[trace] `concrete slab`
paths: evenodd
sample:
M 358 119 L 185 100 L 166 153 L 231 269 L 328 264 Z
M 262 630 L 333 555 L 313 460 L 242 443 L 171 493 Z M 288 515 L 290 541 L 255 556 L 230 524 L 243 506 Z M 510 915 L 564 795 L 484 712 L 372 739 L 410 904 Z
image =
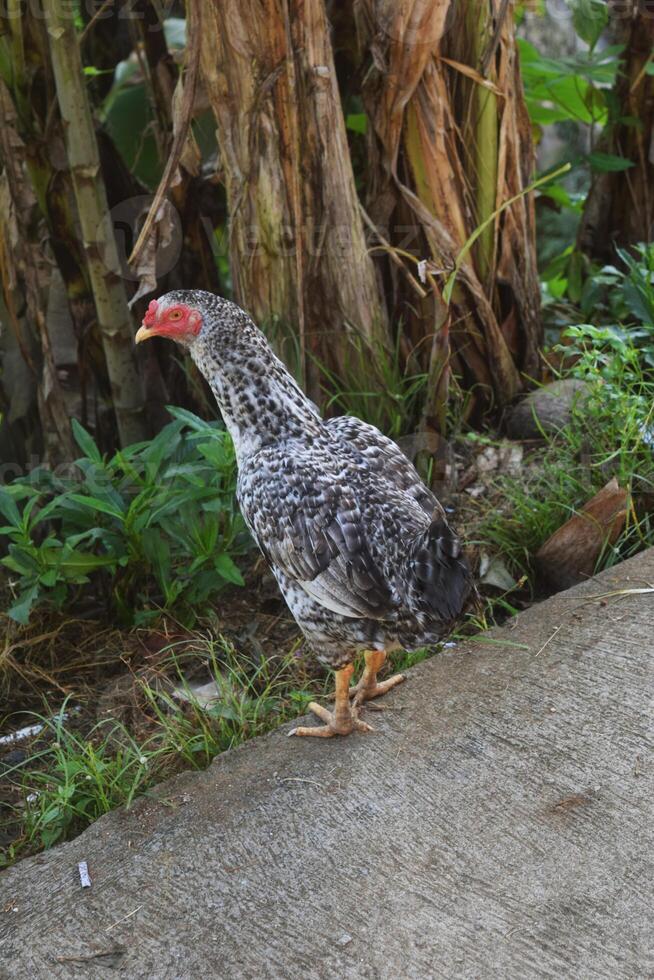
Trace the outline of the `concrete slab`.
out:
M 108 815 L 73 842 L 22 863 L 0 877 L 0 975 L 4 978 L 312 978 L 642 978 L 654 976 L 653 791 L 654 593 L 654 550 L 523 613 L 484 643 L 470 643 L 415 668 L 405 684 L 387 697 L 388 711 L 369 715 L 380 733 L 341 740 L 288 740 L 283 729 L 221 757 L 205 774 L 185 774 L 165 784 L 131 810 Z M 77 869 L 77 861 L 87 860 L 93 887 L 81 890 Z M 645 590 L 629 596 L 610 594 L 624 588 Z

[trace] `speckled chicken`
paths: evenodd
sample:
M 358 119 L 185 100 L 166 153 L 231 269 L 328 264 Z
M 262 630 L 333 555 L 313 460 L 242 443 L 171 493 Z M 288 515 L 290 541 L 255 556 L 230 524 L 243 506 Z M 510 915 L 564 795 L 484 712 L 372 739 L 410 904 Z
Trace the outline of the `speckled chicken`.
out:
M 168 337 L 186 347 L 212 389 L 234 443 L 238 466 L 237 496 L 246 523 L 270 566 L 290 609 L 319 660 L 337 671 L 334 712 L 314 703 L 309 706 L 325 725 L 295 728 L 292 734 L 328 737 L 372 729 L 358 717 L 361 704 L 386 692 L 405 678 L 398 674 L 378 683 L 377 674 L 391 648 L 415 649 L 442 639 L 461 612 L 471 591 L 471 580 L 458 538 L 448 526 L 442 507 L 396 444 L 370 425 L 350 416 L 323 420 L 246 313 L 231 302 L 204 291 L 173 291 L 151 302 L 135 341 L 139 342 L 154 336 Z M 365 668 L 357 686 L 350 687 L 354 656 L 365 651 Z

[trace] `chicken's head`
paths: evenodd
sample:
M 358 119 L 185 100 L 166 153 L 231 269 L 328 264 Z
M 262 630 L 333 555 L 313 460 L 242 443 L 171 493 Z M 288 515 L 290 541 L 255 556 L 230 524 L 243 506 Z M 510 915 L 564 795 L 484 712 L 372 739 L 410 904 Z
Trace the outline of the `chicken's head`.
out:
M 229 300 L 203 290 L 174 290 L 152 300 L 135 338 L 136 344 L 154 337 L 163 337 L 174 341 L 187 351 L 206 378 L 232 377 L 239 365 L 261 361 L 263 372 L 268 371 L 270 358 L 274 358 L 265 338 L 245 311 Z
M 175 302 L 170 295 L 157 300 L 151 300 L 141 326 L 136 335 L 135 342 L 139 343 L 152 337 L 159 336 L 173 340 L 185 346 L 189 346 L 195 339 L 201 331 L 203 323 L 202 313 L 192 305 L 184 302 Z

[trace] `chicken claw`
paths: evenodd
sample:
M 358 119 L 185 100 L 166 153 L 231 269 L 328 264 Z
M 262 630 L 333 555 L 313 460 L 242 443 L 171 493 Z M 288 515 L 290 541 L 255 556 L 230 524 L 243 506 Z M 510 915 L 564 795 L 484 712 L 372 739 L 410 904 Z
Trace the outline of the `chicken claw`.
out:
M 290 731 L 288 735 L 323 737 L 332 737 L 336 735 L 344 736 L 356 731 L 367 733 L 375 731 L 372 727 L 359 719 L 354 711 L 350 710 L 350 718 L 337 720 L 337 712 L 332 712 L 312 701 L 308 706 L 311 711 L 327 723 L 323 726 L 313 727 L 297 727 Z
M 351 664 L 336 672 L 336 691 L 334 711 L 330 712 L 327 708 L 313 702 L 308 705 L 309 709 L 326 723 L 323 727 L 297 727 L 290 731 L 288 735 L 320 737 L 332 737 L 336 735 L 346 736 L 354 731 L 365 732 L 371 732 L 375 729 L 358 719 L 356 706 L 350 705 L 349 696 L 350 696 L 349 683 L 354 668 Z
M 407 675 L 397 674 L 381 682 L 377 682 L 377 674 L 385 662 L 387 656 L 385 652 L 373 650 L 365 653 L 365 667 L 362 675 L 358 683 L 349 689 L 349 696 L 353 701 L 355 707 L 361 706 L 365 702 L 381 696 L 405 680 Z M 375 706 L 376 710 L 383 710 L 383 706 Z M 333 701 L 335 695 L 330 697 Z
M 353 705 L 356 707 L 366 702 L 382 695 L 407 679 L 404 674 L 396 674 L 381 682 L 377 682 L 377 673 L 386 661 L 386 653 L 382 651 L 367 651 L 365 655 L 365 667 L 362 675 L 356 686 L 350 688 L 349 695 L 353 700 Z

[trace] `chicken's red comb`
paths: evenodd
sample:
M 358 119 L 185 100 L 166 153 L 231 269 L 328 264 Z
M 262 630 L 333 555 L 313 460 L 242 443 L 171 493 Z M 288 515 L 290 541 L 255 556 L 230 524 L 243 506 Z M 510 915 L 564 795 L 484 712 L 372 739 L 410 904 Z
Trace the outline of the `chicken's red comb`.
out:
M 152 326 L 156 321 L 157 314 L 158 308 L 158 300 L 152 300 L 149 304 L 148 308 L 143 320 L 143 325 L 148 326 Z

